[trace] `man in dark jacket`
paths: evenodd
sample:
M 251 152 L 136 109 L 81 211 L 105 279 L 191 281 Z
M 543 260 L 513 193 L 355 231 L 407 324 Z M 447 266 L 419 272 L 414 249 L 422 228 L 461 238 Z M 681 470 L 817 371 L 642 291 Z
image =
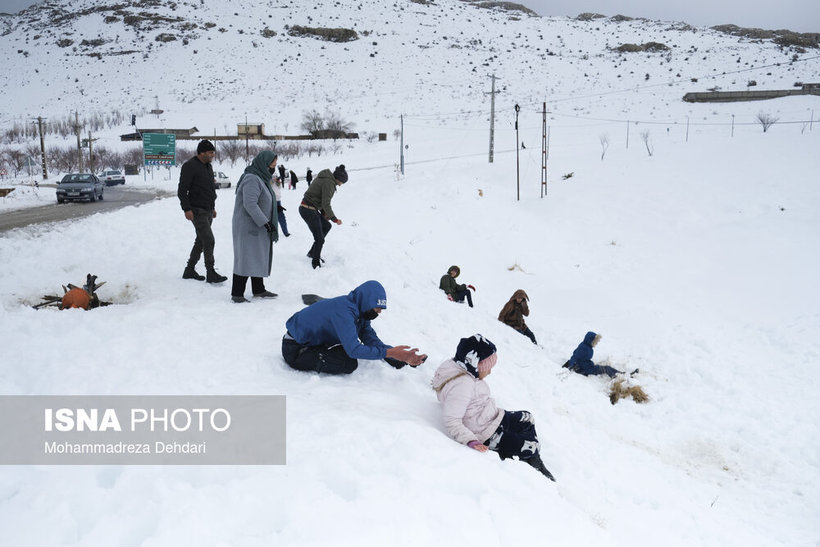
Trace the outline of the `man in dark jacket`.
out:
M 286 322 L 287 331 L 282 342 L 282 353 L 285 360 L 292 368 L 305 371 L 316 371 L 331 374 L 349 374 L 356 370 L 358 365 L 357 359 L 374 360 L 385 360 L 392 366 L 399 369 L 406 364 L 415 367 L 424 362 L 426 355 L 420 355 L 417 348 L 411 349 L 405 345 L 394 347 L 383 343 L 370 325 L 386 307 L 386 291 L 378 281 L 370 280 L 357 287 L 347 295 L 318 301 L 293 315 Z
M 344 165 L 340 165 L 332 172 L 328 169 L 323 169 L 309 186 L 304 195 L 299 210 L 300 215 L 306 223 L 314 238 L 314 242 L 307 255 L 312 261 L 312 266 L 315 270 L 322 265 L 321 253 L 327 233 L 331 230 L 331 221 L 338 225 L 342 224 L 342 220 L 337 218 L 331 206 L 331 200 L 336 191 L 337 187 L 347 182 L 348 176 Z
M 222 283 L 228 278 L 215 271 L 214 249 L 215 240 L 211 227 L 212 222 L 216 215 L 215 205 L 216 195 L 212 162 L 215 155 L 215 147 L 209 140 L 202 140 L 197 147 L 197 155 L 185 162 L 181 168 L 178 189 L 178 197 L 186 219 L 192 222 L 195 229 L 196 237 L 182 278 L 186 279 L 207 280 L 208 283 Z M 194 269 L 204 251 L 206 276 L 201 275 Z

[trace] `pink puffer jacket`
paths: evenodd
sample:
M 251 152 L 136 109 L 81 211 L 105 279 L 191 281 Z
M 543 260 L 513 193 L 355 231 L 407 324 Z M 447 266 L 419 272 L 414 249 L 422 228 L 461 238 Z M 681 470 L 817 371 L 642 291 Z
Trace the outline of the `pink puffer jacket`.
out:
M 432 381 L 432 387 L 437 393 L 438 400 L 442 405 L 444 425 L 449 436 L 464 445 L 475 439 L 483 443 L 494 433 L 503 418 L 504 410 L 497 407 L 492 397 L 487 383 L 474 377 L 453 359 L 449 359 L 441 364 L 437 370 Z

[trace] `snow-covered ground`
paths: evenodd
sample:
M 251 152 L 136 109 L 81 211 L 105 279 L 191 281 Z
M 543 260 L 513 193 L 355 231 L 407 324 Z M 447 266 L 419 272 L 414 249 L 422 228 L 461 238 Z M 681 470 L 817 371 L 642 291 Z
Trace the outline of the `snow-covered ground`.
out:
M 282 192 L 292 236 L 276 243 L 269 287 L 279 298 L 233 305 L 227 286 L 180 279 L 194 234 L 174 197 L 67 222 L 31 226 L 0 234 L 0 394 L 273 394 L 287 397 L 287 465 L 270 467 L 8 466 L 0 468 L 0 526 L 4 545 L 70 546 L 537 545 L 820 545 L 820 401 L 814 392 L 820 355 L 820 292 L 816 288 L 820 157 L 816 97 L 711 105 L 682 103 L 682 94 L 714 85 L 744 89 L 747 78 L 774 89 L 819 78 L 820 62 L 807 54 L 794 63 L 776 46 L 645 21 L 581 23 L 564 18 L 519 20 L 450 0 L 435 3 L 317 2 L 315 11 L 275 2 L 278 22 L 371 29 L 375 33 L 350 44 L 331 44 L 279 34 L 258 49 L 250 45 L 262 20 L 248 0 L 177 11 L 231 31 L 200 28 L 187 46 L 119 33 L 116 48 L 151 42 L 147 56 L 90 56 L 38 45 L 22 26 L 10 28 L 0 55 L 18 77 L 0 76 L 0 89 L 16 108 L 0 113 L 2 126 L 41 114 L 57 120 L 81 104 L 98 109 L 153 108 L 156 93 L 166 112 L 157 123 L 221 133 L 247 114 L 283 133 L 295 133 L 304 109 L 338 110 L 361 131 L 388 131 L 388 142 L 346 141 L 336 152 L 284 161 L 299 174 L 345 164 L 351 176 L 332 203 L 343 224 L 329 232 L 323 269 L 312 270 L 305 254 L 312 240 L 296 209 L 306 185 Z M 420 368 L 396 370 L 382 363 L 365 362 L 348 378 L 294 372 L 281 359 L 280 344 L 286 318 L 302 307 L 300 294 L 341 295 L 370 278 L 386 286 L 389 307 L 373 325 L 386 343 L 416 346 L 431 357 Z M 430 380 L 437 365 L 454 354 L 459 338 L 478 332 L 499 346 L 499 361 L 488 381 L 500 407 L 534 413 L 552 484 L 526 465 L 470 450 L 446 437 Z M 571 374 L 560 367 L 589 329 L 603 334 L 594 356 L 624 370 L 641 369 L 632 380 L 650 395 L 648 403 L 609 402 L 609 381 Z M 89 272 L 106 282 L 98 294 L 115 305 L 87 312 L 31 308 L 66 283 L 81 284 Z M 517 288 L 528 292 L 537 345 L 497 321 L 498 311 Z M 217 270 L 231 275 L 233 189 L 222 189 L 215 222 Z M 462 267 L 459 281 L 476 285 L 474 309 L 448 302 L 436 287 L 451 263 Z M 54 189 L 21 185 L 0 203 L 0 212 L 54 202 Z M 93 10 L 71 24 L 74 42 L 117 30 Z M 499 79 L 494 164 L 487 163 L 489 74 Z M 549 101 L 548 196 L 541 198 L 541 101 Z M 127 186 L 175 190 L 179 170 L 128 177 Z M 615 55 L 608 46 L 664 40 L 671 54 Z M 392 136 L 404 111 L 406 174 L 397 174 L 399 144 Z M 99 132 L 100 144 L 116 149 L 129 125 Z M 520 197 L 517 201 L 515 103 L 520 103 Z M 220 169 L 236 181 L 245 166 L 219 157 Z M 765 134 L 754 118 L 760 111 L 780 118 Z M 104 71 L 121 71 L 109 85 L 89 86 Z M 270 74 L 260 72 L 272 49 L 277 53 Z M 309 85 L 325 71 L 334 85 Z
M 344 224 L 331 230 L 326 247 L 327 267 L 313 271 L 304 255 L 311 239 L 296 211 L 302 190 L 283 192 L 293 235 L 275 245 L 275 265 L 268 287 L 281 295 L 274 301 L 231 304 L 228 287 L 179 279 L 194 234 L 173 198 L 71 222 L 10 231 L 1 238 L 2 393 L 16 394 L 283 394 L 288 403 L 287 466 L 265 468 L 9 467 L 0 470 L 0 516 L 8 545 L 373 545 L 554 543 L 558 544 L 799 545 L 820 541 L 816 517 L 820 506 L 816 379 L 820 299 L 814 285 L 820 198 L 816 186 L 818 132 L 783 131 L 662 140 L 651 157 L 638 146 L 614 143 L 602 162 L 592 141 L 585 153 L 562 154 L 556 136 L 547 198 L 541 200 L 537 169 L 522 180 L 521 201 L 515 199 L 515 153 L 501 152 L 490 166 L 482 156 L 410 164 L 400 181 L 392 168 L 365 170 L 368 165 L 390 164 L 394 143 L 359 144 L 321 167 L 345 161 L 352 175 L 333 203 Z M 398 371 L 378 362 L 363 362 L 356 374 L 341 378 L 292 371 L 283 363 L 279 349 L 286 318 L 301 307 L 301 293 L 342 294 L 366 279 L 379 279 L 388 290 L 388 310 L 374 325 L 385 342 L 417 346 L 431 357 L 420 369 Z M 482 332 L 499 346 L 499 364 L 488 381 L 503 408 L 532 410 L 536 417 L 546 463 L 559 481 L 553 485 L 527 466 L 469 450 L 445 436 L 429 381 L 436 366 L 454 353 L 459 337 Z M 642 406 L 628 400 L 610 405 L 607 381 L 568 374 L 560 366 L 588 330 L 604 333 L 595 355 L 625 369 L 641 368 L 634 380 L 652 399 Z M 89 271 L 107 282 L 99 294 L 117 305 L 89 312 L 34 310 L 29 307 L 67 282 L 80 283 Z M 519 287 L 531 295 L 530 325 L 542 348 L 495 320 L 503 303 Z M 232 190 L 220 190 L 215 224 L 217 268 L 230 275 Z M 448 302 L 437 289 L 438 279 L 452 262 L 461 266 L 463 280 L 477 286 L 474 309 Z M 452 132 L 444 128 L 424 139 L 430 150 L 448 148 Z M 520 163 L 539 165 L 540 153 L 527 147 Z

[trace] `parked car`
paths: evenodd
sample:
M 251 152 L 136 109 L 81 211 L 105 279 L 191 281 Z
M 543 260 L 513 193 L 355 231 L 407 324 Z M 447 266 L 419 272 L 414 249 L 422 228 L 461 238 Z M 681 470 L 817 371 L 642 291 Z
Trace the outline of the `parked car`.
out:
M 92 202 L 98 199 L 103 201 L 104 184 L 100 178 L 93 174 L 89 173 L 76 173 L 65 175 L 58 185 L 56 192 L 57 202 L 80 200 Z
M 100 177 L 104 182 L 106 186 L 110 186 L 118 184 L 125 184 L 125 177 L 120 170 L 106 170 L 101 173 Z
M 222 172 L 216 171 L 214 172 L 215 180 L 215 188 L 231 188 L 231 181 L 229 177 Z

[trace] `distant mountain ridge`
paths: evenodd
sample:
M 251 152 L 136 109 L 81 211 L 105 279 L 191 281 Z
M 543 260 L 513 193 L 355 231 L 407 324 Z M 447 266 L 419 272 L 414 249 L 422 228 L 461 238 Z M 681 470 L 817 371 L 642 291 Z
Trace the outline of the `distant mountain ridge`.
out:
M 12 99 L 12 110 L 0 113 L 0 124 L 15 116 L 66 112 L 72 109 L 148 111 L 161 101 L 167 111 L 181 110 L 182 105 L 220 104 L 215 111 L 255 109 L 260 100 L 270 105 L 283 125 L 296 125 L 302 109 L 345 109 L 347 117 L 361 123 L 373 118 L 396 117 L 400 112 L 428 115 L 429 94 L 446 97 L 446 112 L 468 111 L 486 102 L 488 76 L 495 73 L 500 80 L 499 97 L 514 101 L 539 103 L 546 96 L 575 96 L 669 79 L 695 81 L 718 71 L 707 68 L 740 62 L 767 65 L 812 55 L 819 35 L 788 35 L 779 30 L 764 38 L 733 26 L 716 30 L 675 23 L 583 14 L 575 18 L 541 17 L 521 5 L 507 2 L 399 0 L 388 5 L 377 0 L 319 0 L 306 6 L 288 0 L 213 2 L 209 0 L 162 1 L 158 0 L 81 0 L 74 2 L 51 0 L 3 19 L 0 53 L 6 70 L 0 77 L 0 92 Z M 620 45 L 662 43 L 668 52 L 626 53 L 615 51 Z M 770 79 L 780 87 L 793 85 L 785 71 L 773 71 Z M 613 64 L 621 69 L 615 82 L 607 74 Z M 686 91 L 705 91 L 707 86 L 674 91 L 678 98 Z M 725 87 L 730 78 L 707 83 Z M 334 34 L 345 33 L 346 39 L 333 39 Z M 792 78 L 812 81 L 812 75 Z

